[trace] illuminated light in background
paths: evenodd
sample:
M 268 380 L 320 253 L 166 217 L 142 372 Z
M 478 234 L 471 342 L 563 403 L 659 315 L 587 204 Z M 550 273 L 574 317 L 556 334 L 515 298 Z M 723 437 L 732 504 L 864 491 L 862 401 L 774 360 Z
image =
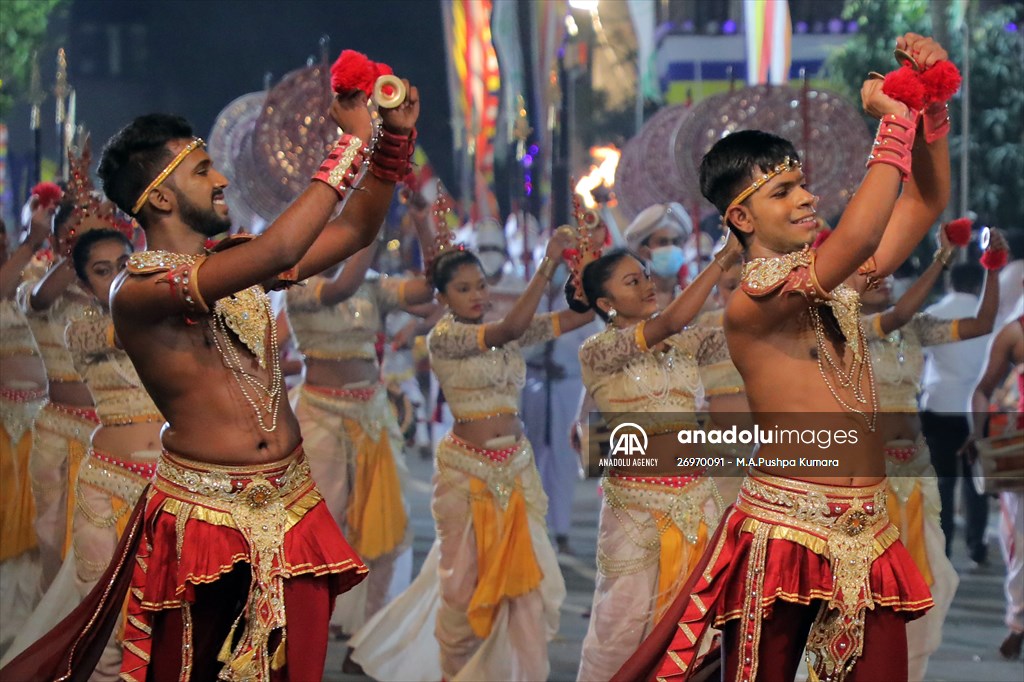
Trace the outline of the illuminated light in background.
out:
M 804 34 L 808 33 L 809 29 L 808 23 L 804 21 L 800 21 L 795 24 L 794 30 L 798 34 Z
M 737 25 L 735 21 L 730 18 L 723 23 L 722 28 L 722 33 L 727 35 L 731 35 L 736 33 L 737 29 Z
M 857 33 L 859 30 L 859 24 L 857 20 L 852 20 L 847 23 L 846 29 L 847 33 Z
M 569 36 L 574 37 L 578 35 L 579 30 L 574 18 L 571 13 L 567 13 L 565 19 L 565 25 Z
M 1018 31 L 1018 27 L 1016 23 L 1012 22 L 1008 22 L 1005 26 L 1005 30 L 1008 32 L 1014 33 Z
M 569 0 L 569 6 L 574 9 L 592 12 L 596 11 L 598 8 L 598 0 Z
M 828 32 L 831 34 L 839 34 L 843 32 L 844 24 L 841 20 L 837 18 L 832 18 L 828 23 Z
M 592 164 L 588 173 L 579 179 L 574 189 L 576 193 L 580 195 L 588 208 L 596 207 L 596 203 L 592 195 L 594 189 L 602 185 L 611 189 L 614 185 L 615 171 L 621 156 L 620 150 L 612 144 L 607 146 L 595 146 L 590 149 L 591 158 L 598 164 Z

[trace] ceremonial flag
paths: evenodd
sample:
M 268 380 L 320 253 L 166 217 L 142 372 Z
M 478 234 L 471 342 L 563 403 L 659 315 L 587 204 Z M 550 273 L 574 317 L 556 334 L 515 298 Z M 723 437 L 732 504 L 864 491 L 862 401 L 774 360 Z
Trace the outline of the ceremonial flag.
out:
M 748 85 L 755 85 L 768 83 L 777 85 L 787 83 L 791 60 L 792 25 L 787 0 L 744 0 L 744 17 L 745 21 Z

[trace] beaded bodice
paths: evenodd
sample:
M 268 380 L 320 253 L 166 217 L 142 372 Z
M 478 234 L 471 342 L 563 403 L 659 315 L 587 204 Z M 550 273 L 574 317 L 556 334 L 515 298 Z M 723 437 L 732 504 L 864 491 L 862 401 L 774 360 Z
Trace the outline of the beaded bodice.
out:
M 2 300 L 0 304 L 0 358 L 6 358 L 20 356 L 40 357 L 39 351 L 25 316 L 21 311 L 14 300 Z
M 335 360 L 357 359 L 377 361 L 376 345 L 378 334 L 383 331 L 383 317 L 399 307 L 401 282 L 399 278 L 373 276 L 367 279 L 349 299 L 333 305 L 324 305 L 321 301 L 321 291 L 329 280 L 321 275 L 307 279 L 305 286 L 291 287 L 287 293 L 287 310 L 290 327 L 300 352 L 308 358 Z
M 918 313 L 904 326 L 885 335 L 881 335 L 880 314 L 867 315 L 864 319 L 864 329 L 869 342 L 870 353 L 881 410 L 888 412 L 917 412 L 924 358 L 922 347 L 956 341 L 955 322 L 935 317 L 925 313 Z
M 698 350 L 697 359 L 705 395 L 710 398 L 725 395 L 737 395 L 745 393 L 745 386 L 742 378 L 731 359 L 723 327 L 723 310 L 716 310 L 701 316 L 698 321 L 698 325 L 707 329 L 707 335 Z
M 463 323 L 449 313 L 438 322 L 428 336 L 427 343 L 432 368 L 437 376 L 453 415 L 458 420 L 480 419 L 501 414 L 517 414 L 520 401 L 520 392 L 525 383 L 526 367 L 520 348 L 550 340 L 556 337 L 554 314 L 536 315 L 522 337 L 501 347 L 485 347 L 484 342 L 484 325 Z
M 126 352 L 116 347 L 112 321 L 108 313 L 92 312 L 69 323 L 66 332 L 67 345 L 77 370 L 84 379 L 96 404 L 96 409 L 102 425 L 106 426 L 145 422 L 162 422 L 163 418 L 142 384 Z
M 24 314 L 44 364 L 48 380 L 59 382 L 81 382 L 82 378 L 76 369 L 70 353 L 65 343 L 65 330 L 69 321 L 85 315 L 87 311 L 94 310 L 95 306 L 90 297 L 74 282 L 66 290 L 46 311 L 32 311 L 29 302 L 30 294 L 38 279 L 27 279 L 19 287 L 16 299 L 19 307 Z
M 672 413 L 672 424 L 685 420 L 687 412 L 692 416 L 703 392 L 696 361 L 697 351 L 709 332 L 701 327 L 687 328 L 667 339 L 665 350 L 647 349 L 642 336 L 643 323 L 627 328 L 608 327 L 585 341 L 579 352 L 583 382 L 609 426 L 616 421 L 616 413 L 646 413 L 655 430 L 645 427 L 649 435 L 657 431 L 657 422 L 650 413 Z

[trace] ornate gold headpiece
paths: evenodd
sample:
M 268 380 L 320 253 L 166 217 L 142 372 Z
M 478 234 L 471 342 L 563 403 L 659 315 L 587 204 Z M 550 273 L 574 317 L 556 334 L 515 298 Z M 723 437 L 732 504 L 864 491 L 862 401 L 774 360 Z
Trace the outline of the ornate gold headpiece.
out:
M 582 275 L 585 267 L 601 256 L 603 243 L 596 243 L 593 237 L 593 233 L 601 224 L 600 216 L 596 211 L 584 207 L 578 194 L 573 193 L 574 214 L 576 218 L 577 226 L 575 230 L 567 225 L 559 227 L 558 231 L 571 231 L 577 242 L 577 247 L 573 249 L 568 249 L 562 254 L 570 269 L 570 275 L 576 299 L 586 305 L 590 304 L 583 290 Z M 574 180 L 571 186 L 575 186 Z
M 191 152 L 200 147 L 205 147 L 204 139 L 196 137 L 173 158 L 169 163 L 140 194 L 132 208 L 132 214 L 137 215 L 139 211 L 147 203 L 150 192 L 161 184 Z
M 452 209 L 452 201 L 439 182 L 437 188 L 437 194 L 432 207 L 432 215 L 435 228 L 434 249 L 424 268 L 429 275 L 433 270 L 433 266 L 437 259 L 445 253 L 453 251 L 465 251 L 465 245 L 453 242 L 454 234 L 448 223 L 448 217 Z
M 782 173 L 800 169 L 802 165 L 798 160 L 794 160 L 786 156 L 782 163 L 778 164 L 769 172 L 762 175 L 758 178 L 749 186 L 739 193 L 730 203 L 724 212 L 722 218 L 723 225 L 727 224 L 727 216 L 730 209 L 740 204 L 774 177 Z
M 131 239 L 131 228 L 128 223 L 118 220 L 112 206 L 103 202 L 102 197 L 95 190 L 89 171 L 91 160 L 91 148 L 89 139 L 86 135 L 81 142 L 81 153 L 77 155 L 77 147 L 69 146 L 67 150 L 69 176 L 65 195 L 73 205 L 72 213 L 68 221 L 67 245 L 70 250 L 77 238 L 85 231 L 100 228 L 118 229 Z M 87 226 L 83 226 L 87 220 L 91 223 L 100 223 Z

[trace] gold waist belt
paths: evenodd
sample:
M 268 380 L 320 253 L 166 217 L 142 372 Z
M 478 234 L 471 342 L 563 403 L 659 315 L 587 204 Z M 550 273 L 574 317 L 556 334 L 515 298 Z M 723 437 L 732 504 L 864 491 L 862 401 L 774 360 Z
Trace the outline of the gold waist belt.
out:
M 505 510 L 511 494 L 516 487 L 516 478 L 533 462 L 533 453 L 528 440 L 522 437 L 513 448 L 497 451 L 472 447 L 449 434 L 438 443 L 436 458 L 438 470 L 443 475 L 452 470 L 482 481 L 501 509 Z
M 310 469 L 300 446 L 283 460 L 263 465 L 225 466 L 193 461 L 166 451 L 162 453 L 157 465 L 155 487 L 171 497 L 225 511 L 232 511 L 240 501 L 252 508 L 259 509 L 268 505 L 273 501 L 280 501 L 286 506 L 312 484 Z

